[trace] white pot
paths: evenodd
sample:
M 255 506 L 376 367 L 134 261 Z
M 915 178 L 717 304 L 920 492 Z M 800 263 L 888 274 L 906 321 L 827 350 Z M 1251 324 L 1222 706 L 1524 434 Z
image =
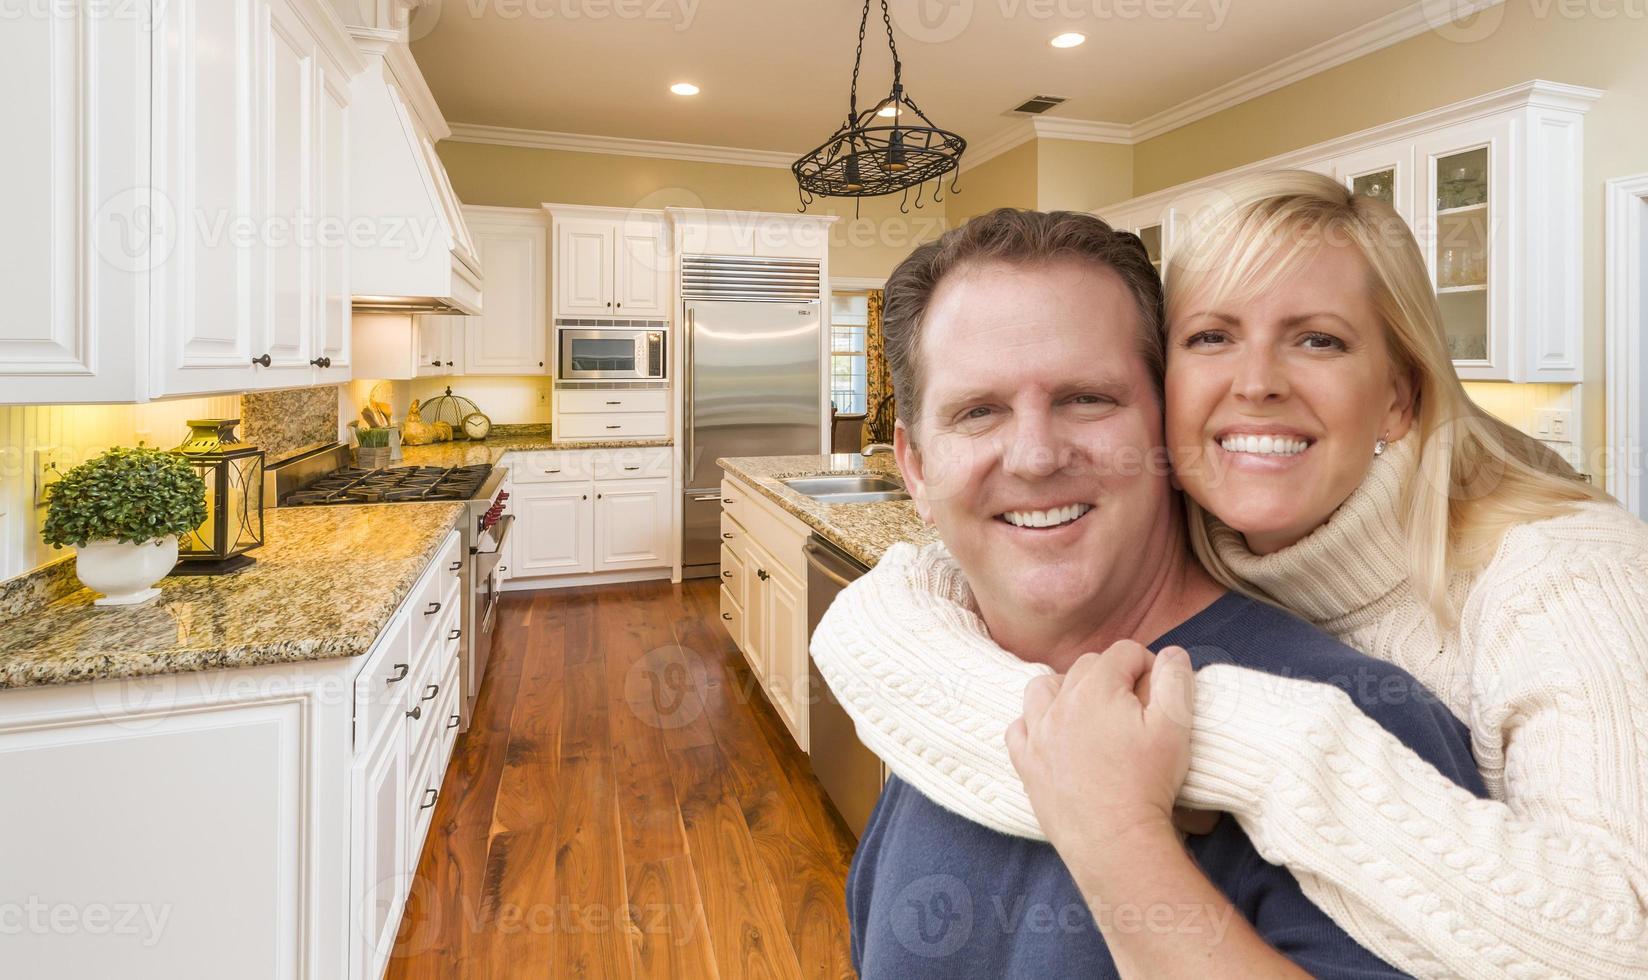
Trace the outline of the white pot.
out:
M 76 549 L 76 575 L 85 586 L 104 595 L 95 601 L 96 605 L 124 605 L 146 602 L 161 593 L 153 586 L 175 566 L 178 558 L 178 542 L 175 534 L 154 541 L 136 544 L 107 539 L 90 541 Z

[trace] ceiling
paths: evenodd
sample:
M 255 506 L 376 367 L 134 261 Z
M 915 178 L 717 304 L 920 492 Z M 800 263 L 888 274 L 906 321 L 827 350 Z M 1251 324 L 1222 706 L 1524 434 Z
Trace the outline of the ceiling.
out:
M 846 0 L 425 0 L 412 21 L 413 52 L 448 122 L 799 153 L 819 144 L 844 117 L 861 6 Z M 975 146 L 1014 126 L 1007 110 L 1035 93 L 1069 98 L 1047 117 L 1133 124 L 1413 5 L 1411 0 L 1302 3 L 1297 0 L 891 0 L 906 90 L 937 125 L 959 132 Z M 892 72 L 878 8 L 866 32 L 860 108 L 886 96 Z M 1078 48 L 1054 49 L 1047 42 L 1062 31 L 1082 31 L 1089 40 Z M 672 96 L 668 85 L 685 80 L 702 87 L 697 97 Z

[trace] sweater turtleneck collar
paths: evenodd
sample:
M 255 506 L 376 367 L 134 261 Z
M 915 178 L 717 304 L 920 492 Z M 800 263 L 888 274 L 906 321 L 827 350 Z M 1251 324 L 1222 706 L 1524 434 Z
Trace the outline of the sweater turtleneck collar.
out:
M 1412 431 L 1402 439 L 1388 444 L 1386 452 L 1375 459 L 1364 481 L 1319 527 L 1297 543 L 1265 556 L 1250 551 L 1242 534 L 1209 515 L 1209 535 L 1214 551 L 1240 579 L 1317 624 L 1340 620 L 1381 600 L 1403 584 L 1409 575 L 1406 540 L 1400 513 L 1403 490 L 1417 465 L 1418 438 Z

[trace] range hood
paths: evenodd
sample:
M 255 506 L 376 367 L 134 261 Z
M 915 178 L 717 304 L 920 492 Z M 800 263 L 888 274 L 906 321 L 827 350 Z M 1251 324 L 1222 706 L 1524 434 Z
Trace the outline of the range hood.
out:
M 434 142 L 450 133 L 399 31 L 350 28 L 367 67 L 352 83 L 350 108 L 350 158 L 350 276 L 353 310 L 361 312 L 480 314 L 482 277 L 481 263 Z

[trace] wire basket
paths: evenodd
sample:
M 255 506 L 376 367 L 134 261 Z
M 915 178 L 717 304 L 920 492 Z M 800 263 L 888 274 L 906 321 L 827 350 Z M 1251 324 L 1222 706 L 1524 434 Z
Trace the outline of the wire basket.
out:
M 453 441 L 469 439 L 462 421 L 471 414 L 482 414 L 475 402 L 466 397 L 453 394 L 452 388 L 448 385 L 442 395 L 425 400 L 418 407 L 424 421 L 429 423 L 444 422 L 451 426 Z

